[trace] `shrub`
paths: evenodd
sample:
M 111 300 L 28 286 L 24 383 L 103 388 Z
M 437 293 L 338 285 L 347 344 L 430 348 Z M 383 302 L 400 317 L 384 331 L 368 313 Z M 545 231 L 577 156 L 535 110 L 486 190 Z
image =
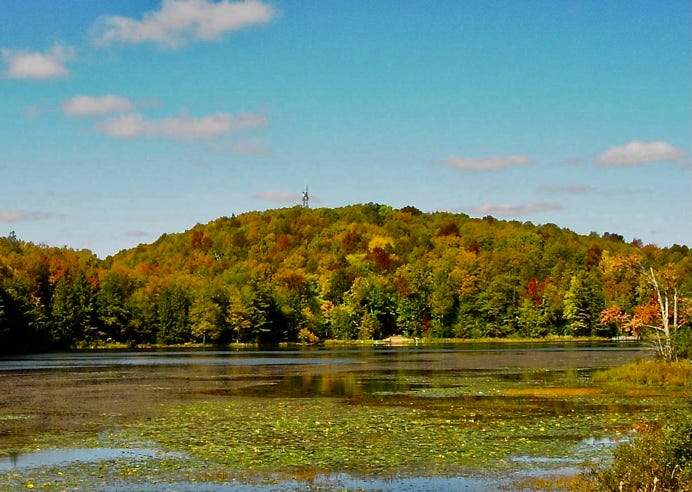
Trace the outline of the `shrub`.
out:
M 302 328 L 298 334 L 298 339 L 300 343 L 307 344 L 313 344 L 319 342 L 319 338 L 311 331 L 307 328 Z
M 677 356 L 680 358 L 691 359 L 692 357 L 692 326 L 684 326 L 676 330 L 673 336 L 673 342 L 676 349 Z
M 660 425 L 642 425 L 631 442 L 620 444 L 615 450 L 612 462 L 594 467 L 574 489 L 579 490 L 622 491 L 692 491 L 692 415 L 688 412 L 672 415 L 668 421 Z

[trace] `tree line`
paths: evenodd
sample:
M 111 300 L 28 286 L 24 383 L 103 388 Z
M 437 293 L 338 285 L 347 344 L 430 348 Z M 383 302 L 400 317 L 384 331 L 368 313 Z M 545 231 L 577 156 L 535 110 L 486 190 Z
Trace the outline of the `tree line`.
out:
M 448 213 L 423 213 L 413 207 L 396 208 L 370 203 L 332 209 L 288 208 L 224 217 L 179 234 L 165 234 L 152 244 L 144 244 L 101 260 L 89 251 L 50 247 L 24 242 L 13 234 L 0 239 L 0 350 L 6 352 L 53 350 L 117 343 L 132 345 L 201 343 L 205 344 L 307 342 L 328 339 L 378 339 L 393 335 L 438 338 L 543 337 L 550 335 L 611 336 L 627 331 L 637 332 L 654 318 L 641 319 L 660 304 L 646 271 L 665 280 L 681 301 L 676 311 L 676 334 L 689 338 L 689 296 L 692 291 L 692 253 L 686 245 L 661 248 L 635 240 L 629 243 L 615 233 L 580 235 L 552 224 L 541 225 Z

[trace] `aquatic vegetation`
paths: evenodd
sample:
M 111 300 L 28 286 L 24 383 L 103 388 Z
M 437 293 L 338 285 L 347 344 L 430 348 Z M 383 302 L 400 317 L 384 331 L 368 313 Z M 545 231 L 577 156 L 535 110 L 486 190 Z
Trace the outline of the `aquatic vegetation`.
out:
M 427 400 L 409 397 L 352 401 L 329 398 L 279 398 L 269 399 L 242 397 L 219 401 L 208 401 L 173 409 L 165 416 L 138 424 L 124 431 L 126 440 L 138 439 L 159 444 L 163 449 L 185 451 L 214 469 L 254 471 L 258 473 L 292 473 L 308 470 L 387 474 L 440 474 L 471 468 L 499 471 L 510 468 L 518 462 L 512 458 L 537 456 L 554 459 L 557 464 L 571 463 L 575 465 L 594 455 L 594 447 L 584 443 L 584 437 L 610 437 L 616 440 L 626 438 L 634 423 L 644 418 L 655 418 L 642 407 L 640 412 L 632 411 L 635 406 L 621 408 L 605 401 L 594 402 L 591 411 L 576 413 L 568 401 L 535 402 L 500 396 Z
M 511 476 L 537 488 L 548 476 L 562 477 L 552 483 L 566 485 L 586 461 L 610 456 L 617 445 L 631 440 L 638 430 L 687 405 L 686 387 L 662 387 L 631 383 L 610 384 L 593 377 L 593 370 L 579 365 L 583 360 L 561 351 L 531 352 L 529 360 L 517 350 L 466 352 L 425 350 L 417 351 L 348 351 L 317 358 L 322 352 L 289 355 L 298 363 L 287 366 L 284 353 L 270 354 L 260 361 L 255 352 L 244 358 L 212 355 L 205 365 L 183 365 L 176 357 L 169 365 L 145 367 L 126 365 L 119 369 L 29 374 L 4 377 L 16 393 L 12 399 L 6 398 L 0 418 L 0 462 L 18 456 L 40 463 L 43 455 L 23 456 L 27 451 L 90 449 L 94 459 L 0 468 L 0 491 L 27 488 L 58 490 L 89 488 L 94 484 L 113 489 L 150 489 L 157 485 L 180 484 L 187 491 L 194 484 L 272 483 L 313 484 L 320 490 L 343 490 L 339 476 L 354 482 L 378 479 L 407 480 L 437 477 L 466 477 L 497 482 Z M 611 363 L 615 354 L 586 353 Z M 115 456 L 103 455 L 111 450 L 132 450 Z

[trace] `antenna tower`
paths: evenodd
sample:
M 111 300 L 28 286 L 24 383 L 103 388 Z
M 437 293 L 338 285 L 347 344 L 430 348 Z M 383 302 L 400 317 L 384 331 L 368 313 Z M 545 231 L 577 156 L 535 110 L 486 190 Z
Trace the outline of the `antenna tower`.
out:
M 304 208 L 308 208 L 309 206 L 309 200 L 308 187 L 306 183 L 305 189 L 302 194 L 302 205 Z

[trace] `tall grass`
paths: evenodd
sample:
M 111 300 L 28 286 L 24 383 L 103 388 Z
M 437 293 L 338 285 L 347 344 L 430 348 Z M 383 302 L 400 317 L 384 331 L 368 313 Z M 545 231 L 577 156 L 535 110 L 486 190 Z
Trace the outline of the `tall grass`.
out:
M 594 374 L 593 381 L 600 384 L 617 383 L 656 386 L 686 386 L 690 384 L 692 375 L 692 368 L 689 361 L 668 362 L 660 360 L 639 360 L 632 363 L 608 369 Z

